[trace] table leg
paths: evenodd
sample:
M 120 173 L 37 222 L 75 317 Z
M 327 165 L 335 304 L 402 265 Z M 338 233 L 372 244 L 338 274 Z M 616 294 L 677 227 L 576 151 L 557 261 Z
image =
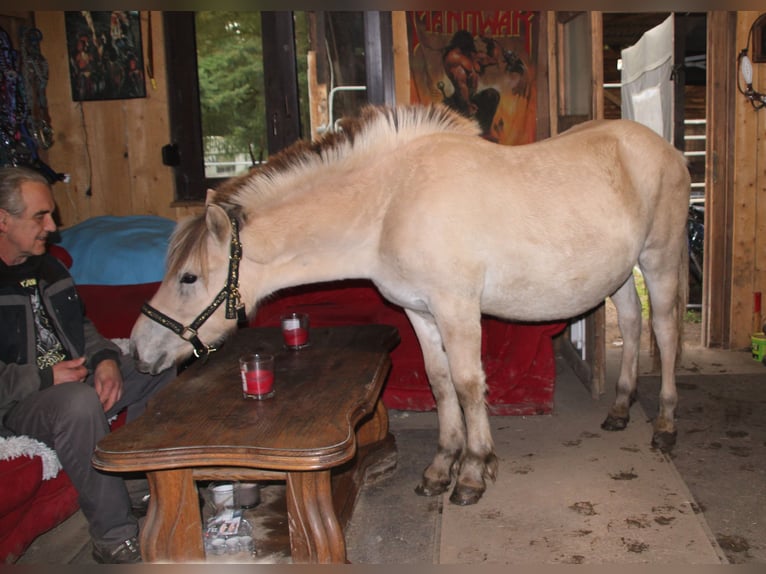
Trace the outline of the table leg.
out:
M 293 563 L 346 563 L 345 539 L 333 506 L 330 470 L 303 472 L 288 472 L 286 491 L 291 552 Z
M 388 412 L 382 400 L 380 398 L 376 403 L 372 416 L 362 422 L 356 432 L 358 444 L 359 448 L 385 440 L 389 431 L 389 425 Z
M 191 469 L 153 471 L 147 473 L 151 496 L 145 524 L 141 532 L 141 541 L 142 557 L 145 562 L 168 562 L 205 561 L 205 555 L 202 534 L 198 494 Z

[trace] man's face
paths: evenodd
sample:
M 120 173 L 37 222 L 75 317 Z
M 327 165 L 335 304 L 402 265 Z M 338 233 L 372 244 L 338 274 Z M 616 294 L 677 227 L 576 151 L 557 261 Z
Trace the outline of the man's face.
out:
M 30 256 L 43 254 L 46 249 L 46 242 L 48 235 L 56 230 L 56 225 L 52 217 L 55 205 L 49 186 L 39 182 L 29 181 L 21 184 L 21 194 L 26 208 L 20 216 L 15 217 L 0 209 L 0 230 L 4 234 L 0 236 L 2 251 L 2 259 L 9 265 L 14 265 L 22 263 Z

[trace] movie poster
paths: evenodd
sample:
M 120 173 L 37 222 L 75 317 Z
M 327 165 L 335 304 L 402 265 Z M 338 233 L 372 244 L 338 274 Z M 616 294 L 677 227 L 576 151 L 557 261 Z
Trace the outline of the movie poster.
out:
M 508 145 L 528 144 L 536 139 L 536 37 L 539 19 L 537 12 L 523 11 L 413 11 L 407 13 L 411 79 L 411 102 L 424 104 L 443 103 L 467 116 L 477 120 L 486 139 Z

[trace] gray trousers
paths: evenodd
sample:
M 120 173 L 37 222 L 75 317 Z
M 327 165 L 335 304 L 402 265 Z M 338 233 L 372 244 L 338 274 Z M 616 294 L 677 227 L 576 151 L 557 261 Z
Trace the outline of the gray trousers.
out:
M 138 534 L 138 522 L 131 512 L 131 502 L 122 477 L 96 470 L 91 464 L 91 457 L 99 440 L 109 432 L 108 419 L 127 407 L 127 422 L 131 421 L 144 411 L 148 398 L 176 376 L 175 367 L 154 376 L 137 371 L 130 356 L 124 355 L 120 358 L 123 381 L 123 393 L 119 401 L 106 414 L 92 385 L 92 374 L 85 383 L 67 383 L 53 386 L 32 395 L 20 402 L 6 415 L 5 425 L 15 433 L 35 438 L 55 450 L 63 468 L 76 488 L 81 509 L 88 522 L 91 537 L 98 546 L 110 547 Z

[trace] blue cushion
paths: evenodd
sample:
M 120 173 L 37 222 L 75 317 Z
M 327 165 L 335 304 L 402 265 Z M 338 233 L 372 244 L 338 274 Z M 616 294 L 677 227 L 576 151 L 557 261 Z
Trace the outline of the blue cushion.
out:
M 116 285 L 126 285 L 161 281 L 164 275 L 165 259 L 170 236 L 175 228 L 176 222 L 163 216 L 101 216 L 90 218 L 60 232 L 61 238 L 60 245 L 69 252 L 73 260 L 70 272 L 77 284 Z

